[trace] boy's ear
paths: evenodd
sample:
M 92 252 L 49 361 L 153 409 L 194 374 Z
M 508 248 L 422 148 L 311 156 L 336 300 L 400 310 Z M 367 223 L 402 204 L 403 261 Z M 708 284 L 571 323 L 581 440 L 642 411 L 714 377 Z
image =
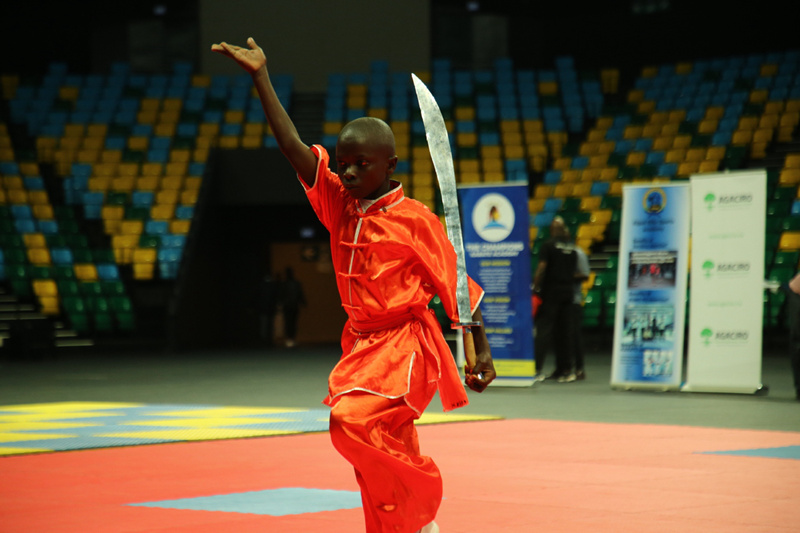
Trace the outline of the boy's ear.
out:
M 387 173 L 389 174 L 393 174 L 396 168 L 396 166 L 398 161 L 398 157 L 397 156 L 393 156 L 388 160 L 387 165 Z

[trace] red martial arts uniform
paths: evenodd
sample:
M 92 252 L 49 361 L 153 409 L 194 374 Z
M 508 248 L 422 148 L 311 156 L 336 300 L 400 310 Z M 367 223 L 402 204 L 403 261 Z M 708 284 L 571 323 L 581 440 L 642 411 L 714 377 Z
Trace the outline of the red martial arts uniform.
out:
M 361 491 L 368 533 L 412 533 L 433 520 L 442 498 L 442 481 L 437 467 L 430 458 L 420 455 L 414 422 L 422 413 L 438 388 L 445 412 L 469 403 L 458 370 L 434 314 L 426 306 L 437 293 L 450 317 L 456 318 L 456 256 L 438 217 L 419 202 L 405 197 L 400 184 L 370 205 L 351 197 L 341 184 L 339 177 L 328 169 L 329 156 L 323 147 L 313 146 L 318 162 L 315 185 L 310 188 L 301 180 L 313 209 L 331 235 L 331 251 L 338 289 L 348 317 L 342 336 L 342 357 L 329 376 L 329 395 L 323 402 L 331 407 L 330 433 L 334 446 L 354 466 Z M 476 310 L 484 291 L 470 278 L 471 310 Z

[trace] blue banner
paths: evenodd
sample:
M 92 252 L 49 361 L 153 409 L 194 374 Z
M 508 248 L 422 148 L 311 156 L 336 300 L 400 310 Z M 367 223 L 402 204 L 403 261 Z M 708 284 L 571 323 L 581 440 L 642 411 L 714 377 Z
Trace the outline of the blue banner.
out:
M 461 185 L 459 191 L 467 271 L 483 288 L 485 293 L 481 309 L 498 379 L 494 383 L 500 385 L 523 386 L 533 384 L 534 358 L 531 311 L 528 194 L 527 183 L 499 184 L 488 185 Z
M 611 385 L 616 387 L 635 388 L 678 389 L 681 384 L 688 267 L 689 209 L 689 187 L 685 184 L 647 184 L 624 186 L 623 191 L 622 222 L 620 243 Z

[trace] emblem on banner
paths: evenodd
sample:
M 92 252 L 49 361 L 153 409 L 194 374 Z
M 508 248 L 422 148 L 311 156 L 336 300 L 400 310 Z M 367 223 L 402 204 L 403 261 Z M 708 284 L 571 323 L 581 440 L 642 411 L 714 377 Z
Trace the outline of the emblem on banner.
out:
M 643 197 L 643 207 L 646 212 L 652 214 L 658 214 L 665 208 L 667 201 L 666 192 L 661 188 L 655 188 L 647 190 Z

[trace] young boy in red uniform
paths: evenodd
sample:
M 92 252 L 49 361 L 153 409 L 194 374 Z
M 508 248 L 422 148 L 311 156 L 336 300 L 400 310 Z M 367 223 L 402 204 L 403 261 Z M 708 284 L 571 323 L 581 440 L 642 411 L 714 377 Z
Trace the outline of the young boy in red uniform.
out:
M 400 183 L 390 180 L 397 163 L 393 135 L 388 125 L 379 119 L 365 117 L 344 125 L 336 143 L 336 174 L 329 170 L 329 157 L 324 147 L 305 145 L 274 92 L 266 66 L 266 56 L 251 37 L 246 48 L 220 43 L 211 48 L 236 60 L 252 76 L 269 123 L 281 149 L 297 173 L 314 210 L 331 234 L 331 248 L 338 289 L 348 318 L 342 337 L 343 355 L 331 373 L 326 404 L 331 407 L 330 434 L 334 446 L 353 466 L 360 486 L 367 533 L 426 533 L 440 531 L 434 520 L 442 498 L 442 480 L 438 469 L 430 457 L 420 455 L 415 423 L 438 389 L 445 411 L 469 403 L 453 359 L 434 314 L 427 309 L 428 302 L 438 293 L 451 318 L 456 318 L 456 256 L 440 222 L 423 204 L 405 197 Z M 489 345 L 482 326 L 473 329 L 478 364 L 468 371 L 466 382 L 475 391 L 482 392 L 495 377 Z M 470 298 L 474 321 L 481 322 L 479 303 L 484 291 L 470 278 Z

